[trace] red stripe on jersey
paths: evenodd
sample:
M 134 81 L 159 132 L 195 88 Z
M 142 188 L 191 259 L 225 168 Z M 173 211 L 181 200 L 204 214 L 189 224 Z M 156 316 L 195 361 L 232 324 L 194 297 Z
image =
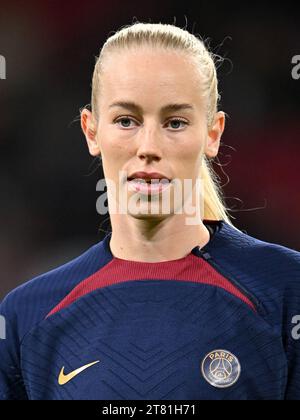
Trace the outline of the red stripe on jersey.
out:
M 256 309 L 252 302 L 235 286 L 228 280 L 220 274 L 208 263 L 204 260 L 191 253 L 183 258 L 175 260 L 155 263 L 130 261 L 121 259 L 115 257 L 106 265 L 89 277 L 82 281 L 56 306 L 51 310 L 47 317 L 52 315 L 67 307 L 82 297 L 96 290 L 112 285 L 124 282 L 144 280 L 148 279 L 153 280 L 167 280 L 192 282 L 210 285 L 223 289 L 235 296 L 245 303 L 255 311 Z

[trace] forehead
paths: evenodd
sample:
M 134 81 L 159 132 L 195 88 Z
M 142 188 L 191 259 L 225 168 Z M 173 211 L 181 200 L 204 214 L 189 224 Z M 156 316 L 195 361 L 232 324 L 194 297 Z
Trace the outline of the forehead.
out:
M 113 101 L 124 98 L 146 103 L 163 102 L 178 102 L 193 103 L 195 106 L 200 105 L 201 99 L 200 93 L 201 85 L 200 75 L 192 59 L 184 54 L 171 51 L 141 48 L 137 50 L 120 52 L 115 52 L 106 57 L 104 63 L 103 72 L 101 78 L 101 100 L 107 105 Z

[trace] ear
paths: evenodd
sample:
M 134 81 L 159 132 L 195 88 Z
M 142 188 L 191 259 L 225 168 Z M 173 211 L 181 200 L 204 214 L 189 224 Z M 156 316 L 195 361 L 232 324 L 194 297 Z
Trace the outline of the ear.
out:
M 81 112 L 81 127 L 86 139 L 89 151 L 89 153 L 93 156 L 99 156 L 101 153 L 100 148 L 97 141 L 96 135 L 97 131 L 93 116 L 91 112 L 88 109 L 84 108 Z
M 218 153 L 221 137 L 223 133 L 225 126 L 225 113 L 221 111 L 220 111 L 215 114 L 214 122 L 212 126 L 208 131 L 207 143 L 205 151 L 205 155 L 209 158 L 211 158 L 215 157 Z

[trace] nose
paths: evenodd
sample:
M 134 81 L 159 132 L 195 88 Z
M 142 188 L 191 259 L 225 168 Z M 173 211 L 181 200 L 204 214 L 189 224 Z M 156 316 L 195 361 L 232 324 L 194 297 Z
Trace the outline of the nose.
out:
M 150 161 L 154 160 L 159 161 L 162 157 L 161 145 L 162 143 L 160 134 L 158 129 L 154 126 L 148 126 L 144 125 L 140 130 L 138 134 L 138 147 L 137 154 L 140 159 Z

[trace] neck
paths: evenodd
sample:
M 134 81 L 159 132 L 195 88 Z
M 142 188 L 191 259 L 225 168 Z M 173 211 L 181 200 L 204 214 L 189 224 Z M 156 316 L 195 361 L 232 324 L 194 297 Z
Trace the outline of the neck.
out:
M 187 225 L 185 217 L 180 217 L 183 215 L 175 215 L 164 219 L 154 220 L 140 219 L 127 215 L 116 214 L 111 216 L 112 233 L 110 243 L 110 248 L 113 255 L 118 258 L 132 261 L 151 262 L 158 262 L 174 260 L 182 258 L 188 255 L 195 246 L 203 247 L 209 242 L 210 236 L 209 232 L 201 220 L 195 225 Z

